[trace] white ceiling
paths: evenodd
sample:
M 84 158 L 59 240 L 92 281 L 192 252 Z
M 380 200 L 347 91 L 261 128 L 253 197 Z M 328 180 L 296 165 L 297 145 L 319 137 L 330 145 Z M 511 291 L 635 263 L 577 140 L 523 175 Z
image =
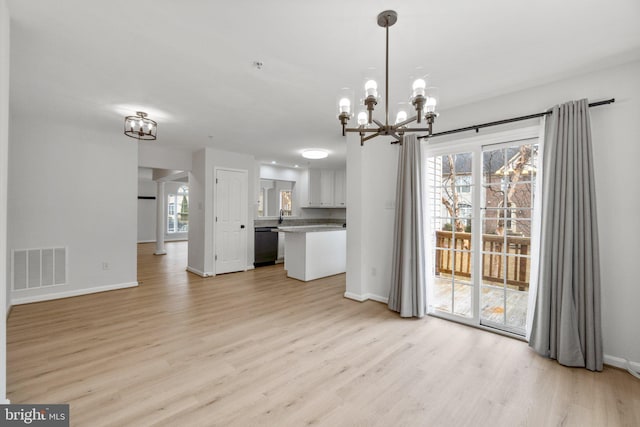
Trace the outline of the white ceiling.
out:
M 408 98 L 412 71 L 420 65 L 430 72 L 433 84 L 439 87 L 443 109 L 621 63 L 640 58 L 640 0 L 555 0 L 523 1 L 513 0 L 387 1 L 371 0 L 349 1 L 253 0 L 228 2 L 197 0 L 8 0 L 11 17 L 11 118 L 32 117 L 78 125 L 85 123 L 122 139 L 123 117 L 142 109 L 159 123 L 157 145 L 173 148 L 197 149 L 206 146 L 253 154 L 260 161 L 307 165 L 298 152 L 305 147 L 327 148 L 332 154 L 321 166 L 344 162 L 346 149 L 336 116 L 336 97 L 341 87 L 360 88 L 365 68 L 384 68 L 384 29 L 376 24 L 376 15 L 387 8 L 398 11 L 398 23 L 390 29 L 392 105 Z M 265 63 L 261 71 L 252 66 L 255 60 Z

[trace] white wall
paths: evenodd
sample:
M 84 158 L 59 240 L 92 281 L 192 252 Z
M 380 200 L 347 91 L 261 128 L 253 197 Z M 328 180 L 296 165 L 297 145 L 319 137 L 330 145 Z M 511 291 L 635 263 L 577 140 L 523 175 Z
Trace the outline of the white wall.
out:
M 247 268 L 253 268 L 254 256 L 254 216 L 251 211 L 256 209 L 256 187 L 258 183 L 256 163 L 253 156 L 208 148 L 193 153 L 192 168 L 189 176 L 191 204 L 195 209 L 190 209 L 188 270 L 198 274 L 207 275 L 215 274 L 214 252 L 215 232 L 214 222 L 215 210 L 215 195 L 214 174 L 215 168 L 226 168 L 242 170 L 248 170 L 247 215 Z
M 640 61 L 579 76 L 523 91 L 444 111 L 436 122 L 436 132 L 501 119 L 543 111 L 556 104 L 587 97 L 592 101 L 615 97 L 617 103 L 591 109 L 591 119 L 595 160 L 594 164 L 597 196 L 602 282 L 602 304 L 604 351 L 607 356 L 606 362 L 615 364 L 618 357 L 640 362 L 640 342 L 637 329 L 640 319 L 638 304 L 640 293 L 635 265 L 640 257 L 640 251 L 636 236 L 640 236 L 640 221 L 636 218 L 640 208 L 640 198 L 630 194 L 630 188 L 635 188 L 640 150 L 637 134 L 637 120 L 640 114 Z M 364 160 L 367 154 L 348 148 L 348 233 L 354 232 L 353 215 L 355 220 L 368 212 L 376 222 L 382 223 L 386 217 L 379 199 L 367 197 L 368 181 L 396 182 L 393 168 L 381 169 L 384 165 L 396 161 L 384 159 L 384 148 L 371 146 L 388 144 L 372 141 L 361 150 L 372 152 L 372 156 Z M 360 234 L 348 239 L 349 261 L 347 276 L 347 292 L 353 291 L 365 296 L 370 293 L 383 298 L 388 296 L 388 282 L 372 279 L 368 261 L 376 259 L 382 263 L 380 268 L 387 272 L 392 248 L 390 236 L 381 236 L 376 245 L 367 244 L 366 233 L 373 228 L 364 228 Z M 353 209 L 357 196 L 352 193 L 359 188 L 351 179 L 360 175 L 362 190 L 362 211 L 359 216 Z M 383 200 L 388 194 L 383 191 L 380 196 Z M 493 131 L 504 130 L 496 126 Z M 522 126 L 531 124 L 523 121 Z
M 137 211 L 137 182 L 138 176 L 137 143 L 113 130 L 113 135 L 99 134 L 85 128 L 67 127 L 42 121 L 36 127 L 30 119 L 19 119 L 11 116 L 9 154 L 9 249 L 68 247 L 67 266 L 68 280 L 66 285 L 40 288 L 12 292 L 12 303 L 24 302 L 68 296 L 108 289 L 137 285 L 136 245 Z M 108 263 L 108 269 L 103 268 L 104 262 Z
M 186 171 L 190 171 L 192 167 L 192 152 L 185 150 L 179 150 L 162 147 L 152 142 L 143 142 L 139 144 L 138 152 L 139 156 L 139 166 L 142 167 Z
M 9 79 L 10 57 L 10 21 L 9 12 L 5 0 L 0 0 L 0 307 L 6 307 L 7 314 L 11 304 L 9 290 L 7 283 L 8 274 L 7 263 L 8 259 L 7 246 L 7 214 L 8 164 L 9 120 Z M 6 403 L 6 315 L 0 315 L 0 403 Z
M 193 153 L 192 168 L 190 173 L 189 171 L 190 199 L 189 231 L 188 234 L 189 241 L 188 248 L 188 269 L 193 272 L 202 276 L 213 274 L 212 263 L 208 265 L 209 271 L 205 266 L 205 256 L 212 254 L 212 222 L 206 220 L 206 215 L 211 215 L 212 203 L 212 192 L 207 184 L 212 182 L 213 173 L 212 169 L 207 168 L 207 150 L 203 149 Z
M 372 299 L 385 302 L 388 297 L 391 274 L 391 258 L 393 246 L 393 231 L 394 225 L 397 164 L 399 146 L 390 144 L 383 139 L 365 143 L 364 147 L 360 146 L 359 135 L 350 132 L 347 136 L 347 201 L 348 205 L 347 214 L 347 277 L 346 296 L 358 300 Z

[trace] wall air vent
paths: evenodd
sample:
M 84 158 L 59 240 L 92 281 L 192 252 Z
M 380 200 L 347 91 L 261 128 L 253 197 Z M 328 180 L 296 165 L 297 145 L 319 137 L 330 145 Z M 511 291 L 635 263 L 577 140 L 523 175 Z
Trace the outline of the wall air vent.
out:
M 62 247 L 58 248 L 48 248 L 16 250 L 12 250 L 12 291 L 19 291 L 50 286 L 63 285 L 67 283 L 67 248 Z

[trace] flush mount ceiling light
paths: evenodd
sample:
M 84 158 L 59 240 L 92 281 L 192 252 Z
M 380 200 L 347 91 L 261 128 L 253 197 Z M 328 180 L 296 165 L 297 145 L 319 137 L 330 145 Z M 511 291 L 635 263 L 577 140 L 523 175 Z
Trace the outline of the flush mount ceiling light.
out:
M 143 112 L 136 112 L 136 116 L 129 116 L 125 117 L 124 130 L 124 134 L 130 137 L 140 140 L 156 140 L 157 123 L 147 117 L 147 113 Z
M 302 154 L 303 157 L 309 159 L 322 159 L 328 157 L 328 152 L 324 150 L 316 149 L 309 149 L 303 151 Z
M 353 115 L 353 96 L 349 89 L 343 89 L 338 99 L 338 118 L 342 126 L 342 135 L 346 132 L 359 132 L 361 139 L 361 146 L 366 141 L 379 136 L 392 136 L 396 142 L 400 142 L 405 132 L 428 132 L 428 136 L 432 134 L 432 126 L 437 114 L 435 110 L 438 100 L 436 89 L 427 85 L 427 76 L 414 76 L 410 101 L 415 110 L 416 115 L 407 118 L 407 112 L 400 108 L 397 113 L 395 124 L 389 124 L 389 28 L 397 22 L 397 13 L 391 9 L 380 13 L 377 18 L 378 25 L 385 28 L 386 34 L 385 93 L 385 122 L 383 123 L 373 118 L 373 111 L 379 100 L 378 85 L 375 79 L 371 75 L 365 78 L 363 102 L 357 116 L 358 128 L 346 128 L 348 121 Z M 420 124 L 424 118 L 428 124 L 427 128 L 410 128 L 406 126 L 415 121 Z

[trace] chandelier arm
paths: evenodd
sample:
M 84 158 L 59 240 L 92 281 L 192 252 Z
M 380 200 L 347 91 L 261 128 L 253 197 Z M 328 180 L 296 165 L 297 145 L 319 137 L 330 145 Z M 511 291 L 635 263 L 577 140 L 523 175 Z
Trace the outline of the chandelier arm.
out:
M 375 119 L 373 119 L 373 122 L 380 128 L 386 127 L 385 126 L 385 125 L 377 120 Z
M 380 129 L 378 128 L 346 128 L 345 131 L 348 132 L 356 132 L 363 133 L 380 132 Z
M 389 132 L 388 135 L 394 138 L 398 142 L 400 142 L 402 139 L 403 138 L 396 133 L 394 132 Z
M 414 116 L 402 122 L 396 123 L 398 124 L 393 125 L 393 128 L 398 128 L 404 126 L 417 120 L 417 116 Z
M 370 135 L 366 137 L 361 137 L 361 142 L 365 142 L 378 136 L 380 136 L 380 134 L 378 131 L 377 133 Z

